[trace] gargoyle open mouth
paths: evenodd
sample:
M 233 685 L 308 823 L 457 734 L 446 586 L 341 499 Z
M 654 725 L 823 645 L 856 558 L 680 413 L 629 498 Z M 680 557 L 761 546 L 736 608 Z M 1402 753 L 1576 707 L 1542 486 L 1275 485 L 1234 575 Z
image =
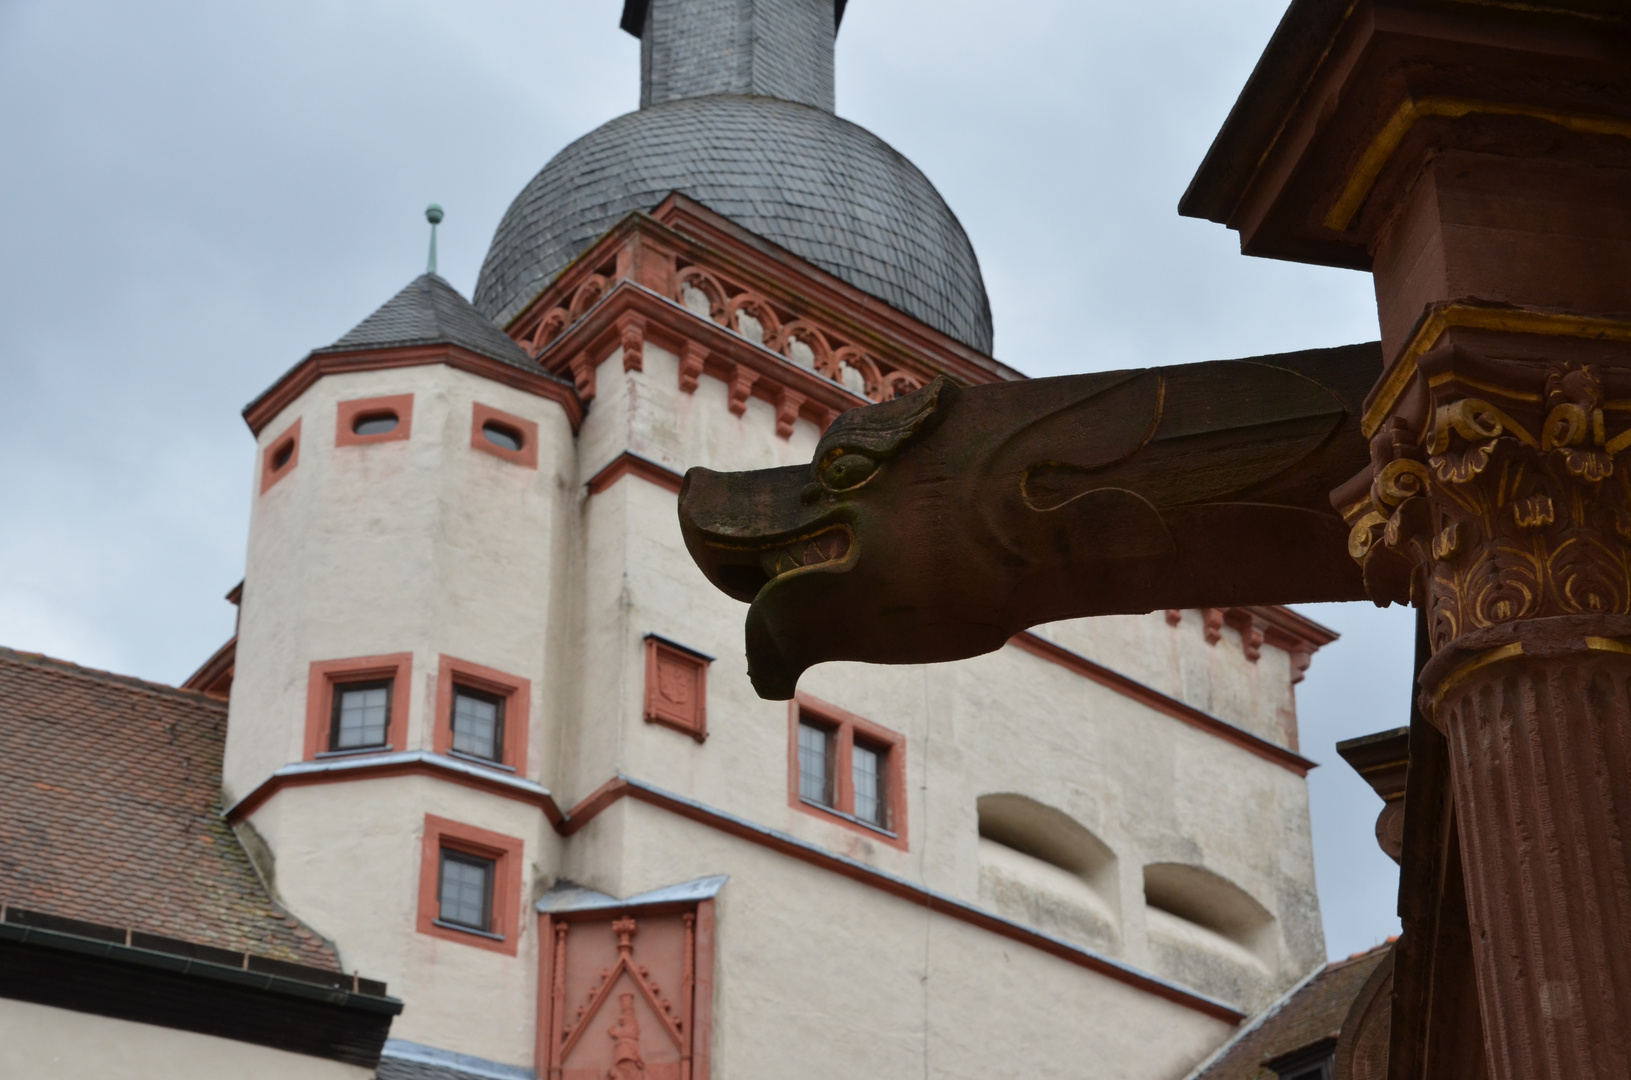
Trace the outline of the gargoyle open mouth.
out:
M 797 571 L 818 568 L 842 563 L 848 558 L 853 544 L 853 537 L 848 525 L 835 525 L 764 551 L 761 556 L 761 564 L 768 578 L 774 580 Z

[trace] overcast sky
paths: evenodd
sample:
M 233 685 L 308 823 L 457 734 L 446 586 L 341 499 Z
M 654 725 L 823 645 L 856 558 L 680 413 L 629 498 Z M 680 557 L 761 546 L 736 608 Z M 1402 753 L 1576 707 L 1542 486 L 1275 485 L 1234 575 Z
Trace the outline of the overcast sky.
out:
M 442 203 L 440 270 L 468 297 L 499 216 L 530 177 L 564 144 L 638 104 L 638 42 L 617 29 L 621 0 L 283 0 L 279 3 L 0 1 L 0 577 L 0 644 L 172 683 L 186 678 L 233 630 L 224 594 L 241 577 L 254 461 L 239 409 L 312 348 L 331 343 L 424 268 L 426 203 Z M 837 111 L 887 139 L 934 180 L 974 241 L 992 300 L 998 358 L 1032 375 L 1225 358 L 1374 339 L 1378 331 L 1369 275 L 1244 258 L 1223 226 L 1179 218 L 1174 206 L 1275 25 L 1286 0 L 851 0 L 837 47 Z M 1318 656 L 1299 694 L 1305 752 L 1323 765 L 1310 776 L 1319 879 L 1330 953 L 1344 956 L 1394 933 L 1395 870 L 1372 839 L 1379 801 L 1334 754 L 1333 741 L 1405 723 L 1410 671 L 1409 613 L 1348 604 L 1308 610 L 1345 636 Z

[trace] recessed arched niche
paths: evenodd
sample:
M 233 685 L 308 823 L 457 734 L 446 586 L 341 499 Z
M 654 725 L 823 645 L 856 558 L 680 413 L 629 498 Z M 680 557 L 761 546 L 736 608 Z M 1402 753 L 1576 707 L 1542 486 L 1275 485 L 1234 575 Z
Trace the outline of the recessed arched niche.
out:
M 982 795 L 977 799 L 981 902 L 1006 917 L 1091 947 L 1114 951 L 1121 940 L 1116 860 L 1110 847 L 1069 814 L 1017 792 Z
M 1145 926 L 1152 957 L 1157 970 L 1186 984 L 1231 1001 L 1244 1001 L 1267 985 L 1264 980 L 1277 968 L 1278 939 L 1274 916 L 1246 891 L 1213 871 L 1191 864 L 1164 862 L 1144 866 Z

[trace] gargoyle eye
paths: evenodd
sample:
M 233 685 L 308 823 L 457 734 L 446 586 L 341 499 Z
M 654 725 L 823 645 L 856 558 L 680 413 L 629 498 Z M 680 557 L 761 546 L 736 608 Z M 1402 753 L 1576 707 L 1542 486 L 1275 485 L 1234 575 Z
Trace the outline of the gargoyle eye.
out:
M 878 462 L 866 455 L 852 452 L 845 452 L 831 460 L 824 468 L 822 474 L 823 482 L 832 490 L 843 490 L 855 487 L 869 478 L 877 471 Z

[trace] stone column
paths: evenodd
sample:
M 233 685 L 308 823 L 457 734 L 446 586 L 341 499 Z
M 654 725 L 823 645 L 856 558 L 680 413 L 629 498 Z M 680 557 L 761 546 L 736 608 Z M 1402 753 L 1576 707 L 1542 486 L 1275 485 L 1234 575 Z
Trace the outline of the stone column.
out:
M 1433 656 L 1422 669 L 1423 712 L 1447 737 L 1488 1072 L 1492 1080 L 1631 1078 L 1631 871 L 1626 850 L 1631 804 L 1631 67 L 1623 59 L 1631 12 L 1569 0 L 1537 4 L 1445 4 L 1429 0 L 1295 0 L 1180 206 L 1185 213 L 1228 223 L 1248 253 L 1370 270 L 1374 275 L 1385 368 L 1364 408 L 1373 465 L 1333 494 L 1372 598 L 1426 609 Z
M 1368 584 L 1384 597 L 1402 593 L 1427 609 L 1433 656 L 1421 672 L 1421 708 L 1448 741 L 1490 1075 L 1497 1080 L 1631 1077 L 1631 863 L 1626 849 L 1631 818 L 1631 614 L 1631 455 L 1624 455 L 1626 418 L 1610 415 L 1631 372 L 1562 358 L 1538 361 L 1492 339 L 1446 344 L 1419 359 L 1426 392 L 1412 416 L 1396 416 L 1374 437 L 1370 491 L 1352 511 L 1351 551 L 1366 567 Z
M 1631 880 L 1628 876 L 1625 824 L 1631 820 L 1631 645 L 1631 618 L 1596 616 L 1555 616 L 1490 628 L 1467 635 L 1437 654 L 1423 675 L 1434 722 L 1448 737 L 1490 1074 L 1498 1078 L 1631 1076 L 1625 1009 L 1631 998 Z

